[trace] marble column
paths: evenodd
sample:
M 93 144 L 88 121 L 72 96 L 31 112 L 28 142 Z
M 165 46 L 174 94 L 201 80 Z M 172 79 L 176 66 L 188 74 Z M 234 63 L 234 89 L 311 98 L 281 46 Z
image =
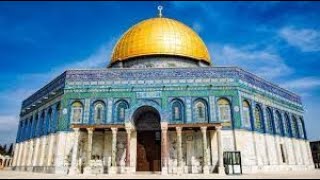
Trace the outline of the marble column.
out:
M 130 173 L 131 171 L 130 159 L 130 155 L 131 145 L 130 147 L 131 136 L 132 128 L 130 127 L 126 127 L 127 139 L 126 155 L 126 165 L 127 173 Z
M 117 172 L 116 156 L 117 154 L 117 136 L 118 128 L 111 128 L 112 132 L 112 152 L 111 159 L 112 157 L 111 163 L 111 167 L 109 173 L 110 174 L 116 174 Z
M 217 133 L 218 154 L 218 174 L 222 174 L 221 175 L 225 174 L 225 171 L 223 161 L 223 149 L 221 130 L 222 127 L 220 126 L 218 127 L 216 127 Z
M 179 174 L 179 175 L 183 173 L 183 158 L 182 143 L 182 127 L 176 127 L 177 137 L 177 159 L 178 165 L 177 170 L 177 174 Z
M 104 141 L 103 148 L 103 152 L 104 166 L 106 166 L 110 167 L 111 166 L 108 166 L 112 164 L 108 161 L 110 161 L 108 156 L 107 149 L 108 140 L 109 140 L 108 138 L 109 130 L 105 129 L 104 134 Z
M 94 129 L 93 128 L 89 128 L 87 129 L 88 135 L 88 140 L 87 149 L 86 166 L 89 166 L 90 164 L 90 162 L 92 158 L 92 149 L 93 137 L 93 133 Z
M 86 157 L 86 161 L 83 174 L 92 174 L 92 168 L 90 164 L 90 163 L 92 159 L 92 149 L 93 139 L 93 135 L 94 129 L 92 128 L 87 128 L 87 140 Z
M 162 165 L 162 169 L 161 173 L 164 175 L 168 174 L 168 127 L 167 123 L 161 123 L 161 134 L 162 132 L 161 138 L 162 136 L 161 141 L 162 139 L 161 144 L 162 146 L 161 149 Z
M 208 161 L 209 163 L 208 155 L 207 134 L 207 127 L 205 126 L 203 127 L 201 127 L 201 129 L 203 140 L 203 160 L 204 158 L 203 167 L 203 173 L 205 174 L 209 174 L 209 170 Z
M 69 175 L 75 175 L 80 173 L 78 166 L 78 156 L 79 150 L 78 152 L 79 140 L 80 132 L 79 128 L 75 128 L 73 129 L 74 131 L 74 142 L 72 150 L 72 158 L 71 165 L 69 173 Z
M 53 164 L 53 152 L 55 148 L 54 147 L 55 136 L 56 135 L 53 134 L 49 135 L 49 143 L 48 152 L 49 150 L 48 155 L 47 166 L 52 166 Z

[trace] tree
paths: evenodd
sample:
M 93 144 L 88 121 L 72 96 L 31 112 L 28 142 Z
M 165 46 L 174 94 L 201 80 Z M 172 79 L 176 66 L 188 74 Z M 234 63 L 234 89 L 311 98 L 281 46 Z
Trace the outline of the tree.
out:
M 7 145 L 6 143 L 3 147 L 3 151 L 5 151 L 2 153 L 6 154 L 7 150 Z
M 11 156 L 13 151 L 13 144 L 12 142 L 7 153 L 7 155 Z
M 0 154 L 4 155 L 5 153 L 4 147 L 1 145 L 0 146 Z

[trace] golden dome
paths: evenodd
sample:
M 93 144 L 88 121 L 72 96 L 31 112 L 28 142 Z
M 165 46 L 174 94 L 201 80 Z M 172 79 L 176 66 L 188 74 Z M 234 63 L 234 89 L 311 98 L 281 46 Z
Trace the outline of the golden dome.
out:
M 208 50 L 206 46 L 200 37 L 190 28 L 182 23 L 175 20 L 161 17 L 157 18 L 153 18 L 145 20 L 135 25 L 128 30 L 120 39 L 115 46 L 112 54 L 111 63 L 119 61 L 124 61 L 129 59 L 135 57 L 150 55 L 173 55 L 191 58 L 197 60 L 206 62 L 210 64 L 210 56 Z

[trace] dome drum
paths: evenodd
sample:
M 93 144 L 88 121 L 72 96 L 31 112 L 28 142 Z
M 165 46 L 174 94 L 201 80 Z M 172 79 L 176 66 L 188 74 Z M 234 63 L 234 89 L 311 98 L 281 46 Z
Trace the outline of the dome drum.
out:
M 178 67 L 183 68 L 188 68 L 205 67 L 209 67 L 210 65 L 208 62 L 204 61 L 197 61 L 191 58 L 180 56 L 160 55 L 147 55 L 149 56 L 144 56 L 132 58 L 129 59 L 131 60 L 113 62 L 115 63 L 109 65 L 110 68 L 174 68 Z

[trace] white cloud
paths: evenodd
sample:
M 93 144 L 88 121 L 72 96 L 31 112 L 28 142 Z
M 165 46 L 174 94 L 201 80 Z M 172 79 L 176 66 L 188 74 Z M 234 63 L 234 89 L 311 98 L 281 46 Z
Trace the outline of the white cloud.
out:
M 257 49 L 255 45 L 249 45 L 240 47 L 236 47 L 229 45 L 222 45 L 211 44 L 209 48 L 214 52 L 211 54 L 213 58 L 213 63 L 216 64 L 226 66 L 237 66 L 242 68 L 257 75 L 267 79 L 272 80 L 291 74 L 293 70 L 285 64 L 285 62 L 280 55 L 270 48 L 263 49 L 261 50 Z
M 320 30 L 310 29 L 300 29 L 292 27 L 283 27 L 279 32 L 280 37 L 281 37 L 286 40 L 289 45 L 299 48 L 302 52 L 315 52 L 320 51 Z
M 15 141 L 15 137 L 17 133 L 18 121 L 18 116 L 17 116 L 3 115 L 5 116 L 0 116 L 0 134 L 1 132 L 0 140 L 0 144 L 7 144 L 12 143 Z
M 14 142 L 16 135 L 16 131 L 18 126 L 19 114 L 20 109 L 22 101 L 44 86 L 48 83 L 54 78 L 62 73 L 66 70 L 71 69 L 79 69 L 102 68 L 106 68 L 109 62 L 113 46 L 115 43 L 117 38 L 112 38 L 109 42 L 102 46 L 95 52 L 87 58 L 80 60 L 64 65 L 53 68 L 49 71 L 45 73 L 38 73 L 24 74 L 19 76 L 17 82 L 15 82 L 15 89 L 6 89 L 0 92 L 0 103 L 2 107 L 0 117 L 0 143 L 7 143 Z
M 320 87 L 320 78 L 316 77 L 302 77 L 304 78 L 297 79 L 283 84 L 282 86 L 287 87 L 285 88 L 300 89 L 304 89 L 302 90 L 317 88 L 315 87 Z

